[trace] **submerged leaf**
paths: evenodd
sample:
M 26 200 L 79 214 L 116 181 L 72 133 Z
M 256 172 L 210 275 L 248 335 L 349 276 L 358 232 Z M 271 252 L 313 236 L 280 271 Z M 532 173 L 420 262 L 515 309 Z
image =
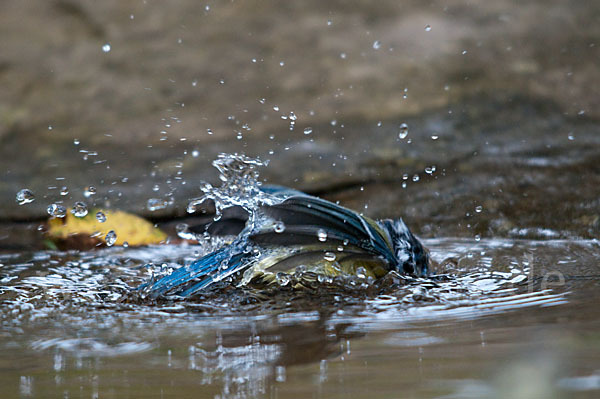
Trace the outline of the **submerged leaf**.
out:
M 84 217 L 77 217 L 70 213 L 64 218 L 49 218 L 47 236 L 50 241 L 61 247 L 80 249 L 90 248 L 99 245 L 107 245 L 106 237 L 108 233 L 111 238 L 109 245 L 122 245 L 126 243 L 131 246 L 137 246 L 153 244 L 158 244 L 166 239 L 167 235 L 148 221 L 138 216 L 121 211 L 113 211 L 94 209 Z M 104 216 L 99 220 L 96 216 L 99 211 Z M 113 234 L 109 234 L 112 230 L 117 237 L 112 243 Z

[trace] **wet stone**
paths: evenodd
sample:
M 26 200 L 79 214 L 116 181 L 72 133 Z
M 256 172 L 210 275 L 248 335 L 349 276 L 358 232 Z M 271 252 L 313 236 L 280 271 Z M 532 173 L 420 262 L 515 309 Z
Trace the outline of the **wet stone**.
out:
M 115 19 L 108 4 L 46 3 L 36 6 L 22 2 L 0 12 L 6 46 L 0 60 L 1 104 L 0 145 L 0 221 L 20 221 L 45 218 L 49 203 L 71 204 L 87 196 L 90 206 L 119 209 L 158 219 L 185 216 L 189 200 L 201 196 L 200 181 L 218 182 L 210 163 L 221 152 L 240 153 L 272 160 L 260 173 L 265 182 L 291 186 L 334 200 L 375 217 L 406 217 L 421 235 L 454 234 L 469 236 L 558 234 L 590 237 L 598 234 L 597 171 L 597 121 L 599 74 L 595 57 L 600 33 L 587 4 L 555 4 L 551 14 L 545 1 L 533 1 L 527 9 L 516 12 L 511 2 L 495 2 L 475 8 L 453 2 L 447 9 L 427 7 L 418 2 L 399 9 L 394 1 L 378 2 L 377 6 L 327 7 L 315 0 L 299 6 L 270 2 L 266 13 L 245 4 L 212 6 L 209 12 L 186 1 L 173 5 L 136 6 L 112 5 L 135 19 Z M 36 193 L 36 201 L 20 207 L 14 198 L 24 186 Z M 289 34 L 289 12 L 295 14 L 294 34 Z M 167 6 L 173 18 L 162 19 Z M 404 123 L 411 132 L 402 139 Z M 178 30 L 186 25 L 186 38 Z M 314 25 L 316 19 L 332 22 Z M 198 209 L 211 212 L 209 204 Z

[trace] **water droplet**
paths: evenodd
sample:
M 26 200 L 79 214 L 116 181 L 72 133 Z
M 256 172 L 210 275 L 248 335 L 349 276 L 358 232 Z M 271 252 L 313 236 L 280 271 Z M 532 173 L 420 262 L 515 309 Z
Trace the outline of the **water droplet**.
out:
M 108 43 L 107 43 L 102 46 L 102 51 L 106 53 L 110 52 L 111 50 L 111 45 Z
M 273 229 L 276 233 L 283 233 L 285 230 L 285 225 L 283 222 L 279 221 L 274 224 Z
M 367 272 L 365 268 L 361 266 L 356 269 L 356 276 L 363 279 L 367 277 Z
M 325 242 L 327 239 L 327 232 L 323 229 L 319 229 L 317 233 L 318 240 L 322 242 Z
M 199 155 L 199 151 L 197 150 L 193 150 L 192 152 L 192 156 L 195 158 L 197 158 Z
M 346 53 L 342 53 L 344 52 L 340 53 L 340 58 L 345 59 L 346 59 L 347 56 Z
M 327 251 L 329 252 L 325 252 L 324 257 L 325 260 L 330 261 L 334 261 L 336 260 L 336 256 L 335 253 L 331 252 Z
M 68 187 L 64 186 L 63 186 L 60 191 L 60 195 L 62 196 L 66 196 L 69 192 Z
M 461 54 L 463 55 L 467 54 L 467 50 L 463 50 Z
M 80 144 L 80 140 L 76 138 L 73 140 L 74 145 L 78 145 Z
M 96 188 L 92 186 L 87 186 L 83 194 L 87 198 L 88 198 L 96 194 L 97 193 L 97 189 Z
M 478 213 L 481 213 L 483 209 L 484 208 L 480 205 L 475 207 L 475 211 Z
M 399 138 L 402 139 L 406 138 L 408 134 L 408 126 L 406 123 L 402 123 L 399 127 Z
M 436 140 L 440 137 L 437 135 L 432 135 L 431 138 L 432 140 Z
M 98 222 L 102 223 L 106 222 L 107 218 L 105 214 L 101 211 L 98 211 L 96 214 L 96 218 L 98 221 Z
M 475 241 L 479 242 L 481 240 L 481 236 L 478 234 L 476 234 L 475 237 Z
M 283 67 L 285 64 L 285 62 L 284 61 L 280 61 L 279 64 L 279 65 Z
M 273 110 L 277 112 L 277 110 L 278 112 L 280 108 L 278 107 L 280 106 L 273 106 Z
M 162 199 L 151 198 L 147 200 L 147 202 L 146 206 L 148 210 L 152 212 L 158 210 L 166 208 L 168 205 L 167 201 L 166 201 Z
M 78 201 L 77 203 L 76 201 L 71 211 L 71 213 L 75 216 L 80 218 L 85 217 L 88 213 L 87 205 L 85 203 Z
M 425 31 L 429 32 L 432 29 L 430 25 L 429 24 L 425 26 Z
M 415 182 L 419 181 L 420 178 L 419 177 L 416 173 L 412 178 L 413 182 Z
M 286 370 L 285 366 L 277 366 L 275 370 L 276 378 L 274 379 L 278 382 L 285 382 L 286 380 Z
M 377 50 L 381 48 L 381 42 L 378 40 L 377 40 L 373 42 L 373 46 L 372 44 L 373 49 Z
M 50 216 L 54 217 L 63 218 L 66 216 L 67 209 L 63 206 L 58 204 L 52 204 L 47 207 L 47 212 Z
M 189 229 L 189 225 L 185 223 L 180 223 L 176 225 L 175 229 L 178 236 L 183 239 L 190 240 L 194 240 L 196 239 L 196 235 L 192 232 Z
M 303 133 L 306 135 L 310 135 L 313 131 L 314 130 L 310 127 L 308 127 L 304 129 Z
M 17 193 L 16 197 L 16 201 L 17 201 L 19 205 L 22 205 L 30 203 L 34 201 L 35 199 L 34 193 L 31 190 L 27 189 L 22 189 Z
M 290 276 L 287 274 L 282 272 L 278 272 L 276 275 L 276 279 L 278 284 L 281 286 L 285 286 L 289 284 L 290 280 Z
M 302 274 L 306 273 L 307 269 L 307 266 L 305 265 L 299 265 L 295 268 L 294 273 L 297 277 L 301 277 L 302 275 Z
M 111 246 L 112 246 L 116 243 L 117 239 L 117 235 L 114 230 L 111 230 L 106 234 L 105 239 L 106 245 L 110 247 Z

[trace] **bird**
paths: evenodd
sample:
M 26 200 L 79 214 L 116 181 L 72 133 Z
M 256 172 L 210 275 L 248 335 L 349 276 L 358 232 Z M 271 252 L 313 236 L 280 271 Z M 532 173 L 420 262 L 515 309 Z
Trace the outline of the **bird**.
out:
M 278 276 L 299 271 L 310 271 L 330 277 L 359 274 L 365 277 L 379 278 L 391 271 L 417 277 L 425 277 L 429 274 L 430 255 L 421 242 L 409 229 L 402 219 L 374 220 L 342 206 L 297 190 L 281 186 L 265 185 L 260 188 L 261 194 L 276 199 L 266 204 L 262 204 L 248 214 L 244 223 L 243 212 L 228 212 L 205 228 L 211 234 L 221 234 L 241 229 L 233 241 L 189 264 L 176 269 L 170 274 L 144 284 L 139 288 L 146 297 L 155 299 L 161 297 L 178 297 L 187 298 L 206 290 L 216 283 L 232 276 L 240 276 L 237 284 L 244 284 L 261 275 L 264 280 L 274 282 Z

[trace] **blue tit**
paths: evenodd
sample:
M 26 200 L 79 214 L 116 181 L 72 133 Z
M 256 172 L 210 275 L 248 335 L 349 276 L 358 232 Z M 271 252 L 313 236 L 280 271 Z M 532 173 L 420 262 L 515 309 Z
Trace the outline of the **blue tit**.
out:
M 251 280 L 258 275 L 271 276 L 272 282 L 279 273 L 292 273 L 300 268 L 329 276 L 360 273 L 377 279 L 392 271 L 422 277 L 427 275 L 429 264 L 428 252 L 408 228 L 402 220 L 372 220 L 351 210 L 322 199 L 294 190 L 277 186 L 264 186 L 260 190 L 280 200 L 271 205 L 262 205 L 232 242 L 188 265 L 175 270 L 169 275 L 140 286 L 144 295 L 153 298 L 168 295 L 188 297 L 205 289 L 214 283 L 234 275 L 242 277 L 238 281 L 242 284 Z M 209 227 L 214 231 L 220 230 L 219 225 L 228 221 L 222 220 Z

